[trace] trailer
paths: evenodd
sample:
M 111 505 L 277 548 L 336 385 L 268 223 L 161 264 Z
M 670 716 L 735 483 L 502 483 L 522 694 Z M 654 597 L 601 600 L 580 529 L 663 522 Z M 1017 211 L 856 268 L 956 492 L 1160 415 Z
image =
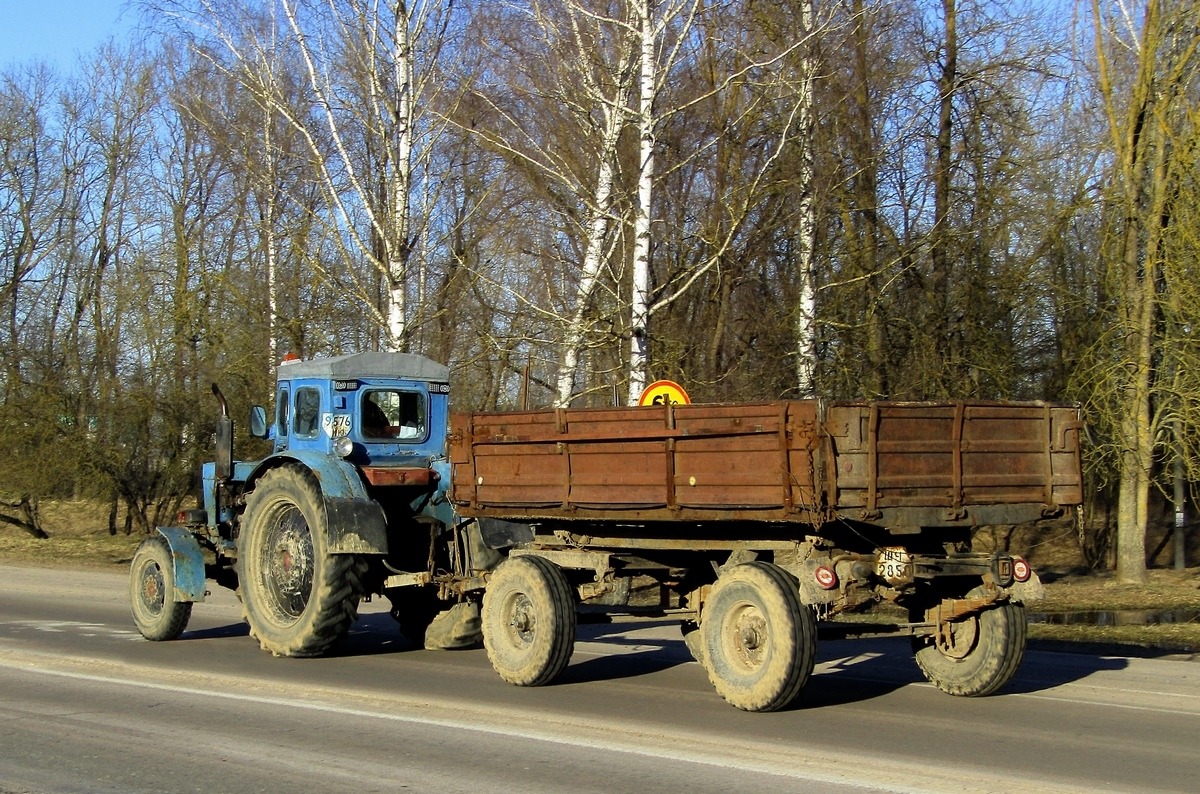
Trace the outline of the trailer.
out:
M 580 604 L 678 614 L 689 646 L 722 696 L 741 709 L 770 710 L 787 705 L 805 684 L 815 659 L 816 621 L 888 601 L 906 610 L 908 621 L 887 627 L 912 636 L 917 662 L 930 681 L 951 694 L 983 696 L 1007 683 L 1021 661 L 1025 643 L 1024 603 L 1041 596 L 1040 581 L 1025 560 L 1005 553 L 971 553 L 972 530 L 983 525 L 1027 523 L 1061 515 L 1082 502 L 1077 407 L 1042 403 L 950 402 L 835 402 L 810 400 L 731 405 L 687 405 L 453 415 L 451 422 L 451 501 L 460 515 L 481 521 L 484 542 L 511 551 L 496 575 L 506 581 L 506 567 L 522 567 L 521 580 L 576 593 Z M 520 600 L 484 599 L 483 630 L 493 662 L 511 655 L 522 637 L 504 628 L 525 621 Z M 565 646 L 573 629 L 566 615 L 555 629 Z M 548 655 L 546 676 L 553 677 L 562 655 Z M 549 562 L 559 573 L 523 559 L 531 554 Z
M 448 371 L 438 363 L 406 354 L 359 354 L 280 366 L 272 421 L 263 408 L 252 409 L 251 431 L 274 442 L 273 453 L 261 461 L 234 460 L 231 422 L 224 407 L 216 462 L 204 465 L 204 507 L 146 540 L 133 561 L 131 588 L 135 623 L 150 640 L 178 637 L 209 579 L 239 590 L 252 635 L 271 653 L 290 656 L 323 654 L 347 631 L 362 597 L 382 593 L 405 634 L 428 647 L 468 647 L 480 638 L 499 676 L 522 687 L 554 681 L 570 661 L 580 613 L 670 615 L 721 697 L 744 711 L 773 711 L 792 703 L 812 676 L 819 631 L 856 625 L 830 621 L 884 604 L 901 616 L 871 629 L 910 636 L 918 668 L 941 690 L 962 696 L 990 695 L 1012 678 L 1025 652 L 1025 604 L 1042 596 L 1039 579 L 1026 560 L 1006 552 L 974 552 L 972 538 L 979 526 L 1040 522 L 1068 515 L 1082 503 L 1078 407 L 1038 402 L 845 402 L 822 400 L 449 414 Z

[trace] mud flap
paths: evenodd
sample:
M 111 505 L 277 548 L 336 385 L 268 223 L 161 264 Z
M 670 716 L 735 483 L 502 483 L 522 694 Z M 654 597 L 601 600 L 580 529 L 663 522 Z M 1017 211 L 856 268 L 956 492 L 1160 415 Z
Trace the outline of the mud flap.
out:
M 498 519 L 483 517 L 476 521 L 482 540 L 488 548 L 497 550 L 508 548 L 533 541 L 534 535 L 530 525 Z
M 373 500 L 357 498 L 325 497 L 325 503 L 330 554 L 386 554 L 388 550 L 386 517 L 381 506 Z
M 173 564 L 174 598 L 175 602 L 203 602 L 206 594 L 204 558 L 199 544 L 191 531 L 183 528 L 175 527 L 158 527 L 157 531 L 166 540 L 171 552 Z
M 482 641 L 480 611 L 478 603 L 471 601 L 457 603 L 447 610 L 440 612 L 433 620 L 425 632 L 425 650 L 451 650 L 477 647 Z

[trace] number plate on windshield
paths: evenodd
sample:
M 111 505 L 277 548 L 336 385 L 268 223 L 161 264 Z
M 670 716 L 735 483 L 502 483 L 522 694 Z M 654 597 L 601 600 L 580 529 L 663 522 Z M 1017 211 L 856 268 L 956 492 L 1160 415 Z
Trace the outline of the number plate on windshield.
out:
M 899 547 L 886 547 L 879 550 L 876 565 L 876 574 L 890 583 L 895 584 L 911 580 L 911 559 L 906 549 Z

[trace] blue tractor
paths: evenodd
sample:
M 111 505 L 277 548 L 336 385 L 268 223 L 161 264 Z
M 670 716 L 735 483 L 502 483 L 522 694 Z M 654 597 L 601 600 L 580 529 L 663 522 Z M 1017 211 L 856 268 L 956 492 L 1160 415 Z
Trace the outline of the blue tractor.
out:
M 274 417 L 259 405 L 251 409 L 250 434 L 273 442 L 271 454 L 255 462 L 233 458 L 233 424 L 225 401 L 214 384 L 222 415 L 216 431 L 216 459 L 202 466 L 202 509 L 185 511 L 180 527 L 161 528 L 139 546 L 132 563 L 131 598 L 134 620 L 141 634 L 151 640 L 171 640 L 184 632 L 193 603 L 205 600 L 207 578 L 237 591 L 251 632 L 264 650 L 278 656 L 314 656 L 325 652 L 347 632 L 362 598 L 381 592 L 392 601 L 392 614 L 411 641 L 429 648 L 473 645 L 479 638 L 479 605 L 485 573 L 500 563 L 500 554 L 483 545 L 476 522 L 460 523 L 445 496 L 451 477 L 446 452 L 449 368 L 423 357 L 401 353 L 362 353 L 314 360 L 285 362 L 278 369 Z

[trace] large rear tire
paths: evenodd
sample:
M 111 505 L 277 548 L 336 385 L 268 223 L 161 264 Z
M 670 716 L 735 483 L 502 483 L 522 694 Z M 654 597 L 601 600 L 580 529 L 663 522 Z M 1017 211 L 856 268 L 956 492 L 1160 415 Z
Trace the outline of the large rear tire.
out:
M 994 606 L 951 623 L 949 638 L 915 637 L 913 643 L 917 665 L 928 680 L 944 692 L 958 696 L 984 696 L 994 693 L 1011 679 L 1022 661 L 1026 646 L 1027 621 L 1023 605 L 1008 602 Z M 966 597 L 975 597 L 983 594 L 983 588 L 975 588 Z
M 551 682 L 566 668 L 573 651 L 577 628 L 574 592 L 560 568 L 547 560 L 533 556 L 509 557 L 496 569 L 485 590 L 481 618 L 484 642 L 488 657 L 497 673 L 507 682 L 520 686 L 540 686 Z
M 180 636 L 186 628 L 192 609 L 192 603 L 176 601 L 174 597 L 175 584 L 172 554 L 167 543 L 161 536 L 155 535 L 144 539 L 137 548 L 132 559 L 130 581 L 131 610 L 135 625 L 144 638 L 154 641 L 174 640 Z
M 768 563 L 752 562 L 734 566 L 721 574 L 704 604 L 700 629 L 705 665 L 714 688 L 730 704 L 745 711 L 768 712 L 785 708 L 799 695 L 814 669 L 816 650 L 816 626 L 814 614 L 800 602 L 796 583 L 783 569 Z
M 367 562 L 361 555 L 329 554 L 326 514 L 317 482 L 304 471 L 284 466 L 265 473 L 248 496 L 239 543 L 237 566 L 244 617 L 263 649 L 277 656 L 303 657 L 321 655 L 345 635 L 357 615 L 357 607 L 363 593 Z

